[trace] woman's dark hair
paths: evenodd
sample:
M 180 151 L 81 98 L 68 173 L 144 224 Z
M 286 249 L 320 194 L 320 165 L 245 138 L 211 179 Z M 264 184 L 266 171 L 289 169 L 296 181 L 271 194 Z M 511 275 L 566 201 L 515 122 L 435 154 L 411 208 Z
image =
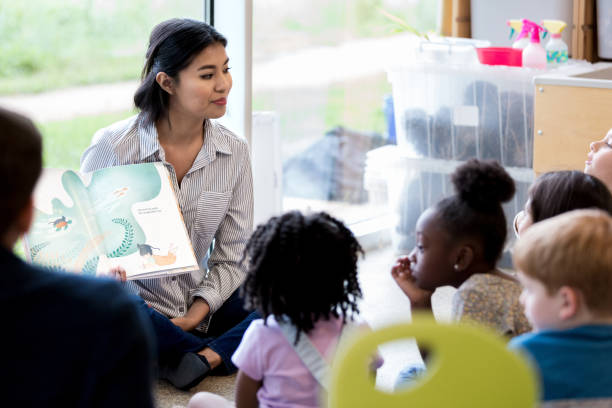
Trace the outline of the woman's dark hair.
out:
M 180 71 L 190 64 L 193 59 L 205 48 L 212 44 L 219 43 L 225 47 L 228 41 L 211 26 L 201 21 L 175 18 L 160 23 L 154 27 L 150 35 L 149 44 L 146 54 L 146 60 L 141 77 L 142 81 L 134 96 L 135 106 L 148 115 L 146 119 L 153 122 L 166 115 L 168 108 L 168 93 L 162 89 L 156 81 L 156 75 L 160 72 L 164 72 L 176 80 Z
M 533 223 L 535 223 L 562 213 L 577 209 L 596 208 L 606 211 L 612 215 L 612 195 L 604 183 L 595 177 L 579 171 L 559 171 L 546 173 L 537 178 L 529 190 L 529 212 Z
M 297 329 L 296 342 L 301 332 L 307 333 L 313 328 L 316 321 L 322 318 L 340 317 L 345 321 L 348 316 L 358 312 L 357 300 L 362 294 L 357 278 L 357 268 L 358 256 L 363 250 L 350 230 L 341 222 L 325 213 L 315 213 L 311 215 L 304 215 L 297 211 L 293 211 L 270 219 L 267 223 L 258 226 L 250 238 L 246 246 L 243 260 L 248 259 L 248 272 L 243 288 L 243 294 L 248 305 L 255 308 L 263 315 L 264 321 L 272 314 L 277 320 L 287 318 Z
M 501 255 L 506 237 L 507 232 L 506 219 L 501 204 L 511 199 L 515 191 L 514 181 L 498 162 L 491 160 L 483 160 L 471 159 L 456 169 L 451 178 L 456 191 L 455 195 L 442 200 L 436 206 L 443 227 L 453 240 L 469 237 L 478 240 L 482 245 L 484 259 L 493 269 Z

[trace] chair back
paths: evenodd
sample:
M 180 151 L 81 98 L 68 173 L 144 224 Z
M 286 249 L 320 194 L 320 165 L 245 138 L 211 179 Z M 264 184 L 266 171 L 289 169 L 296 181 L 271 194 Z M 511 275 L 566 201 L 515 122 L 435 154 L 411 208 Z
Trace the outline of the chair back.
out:
M 393 408 L 417 407 L 422 408 L 461 407 L 532 408 L 536 406 L 538 393 L 534 373 L 524 358 L 506 348 L 506 341 L 491 331 L 474 325 L 437 323 L 430 317 L 414 315 L 412 323 L 396 325 L 373 331 L 357 333 L 346 338 L 340 346 L 333 365 L 329 393 L 329 408 L 358 408 L 362 407 Z M 426 373 L 415 385 L 403 390 L 391 393 L 376 389 L 368 369 L 368 365 L 379 344 L 406 338 L 415 338 L 420 346 L 429 349 L 429 359 Z

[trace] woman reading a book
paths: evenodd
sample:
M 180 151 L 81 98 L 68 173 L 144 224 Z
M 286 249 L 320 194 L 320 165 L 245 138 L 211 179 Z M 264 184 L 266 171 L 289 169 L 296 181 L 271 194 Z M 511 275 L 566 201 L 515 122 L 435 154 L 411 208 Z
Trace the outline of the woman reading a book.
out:
M 246 242 L 252 230 L 253 199 L 251 166 L 247 142 L 212 120 L 225 115 L 228 95 L 232 85 L 229 62 L 225 48 L 227 40 L 212 27 L 202 22 L 188 19 L 171 19 L 158 24 L 151 33 L 141 84 L 133 97 L 140 114 L 97 131 L 81 159 L 81 170 L 87 172 L 111 166 L 161 161 L 167 168 L 201 269 L 197 272 L 164 278 L 129 281 L 126 285 L 142 298 L 142 304 L 150 315 L 156 332 L 159 352 L 160 376 L 167 379 L 179 388 L 187 389 L 196 384 L 212 371 L 222 374 L 237 370 L 230 359 L 250 321 L 258 316 L 245 310 L 237 290 L 245 279 L 245 269 L 240 263 Z

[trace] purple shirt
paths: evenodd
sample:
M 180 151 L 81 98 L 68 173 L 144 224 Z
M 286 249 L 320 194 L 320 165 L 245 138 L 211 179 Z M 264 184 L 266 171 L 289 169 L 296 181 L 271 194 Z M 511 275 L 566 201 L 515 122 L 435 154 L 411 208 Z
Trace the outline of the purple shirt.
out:
M 279 408 L 308 408 L 319 407 L 319 398 L 320 386 L 296 353 L 291 345 L 287 340 L 273 317 L 268 317 L 268 326 L 264 325 L 262 319 L 254 320 L 245 333 L 240 345 L 232 357 L 232 361 L 244 374 L 257 381 L 263 381 L 262 387 L 257 392 L 260 407 Z M 327 321 L 323 320 L 316 323 L 314 329 L 309 333 L 308 337 L 317 349 L 329 361 L 331 361 L 342 327 L 342 319 L 334 319 Z

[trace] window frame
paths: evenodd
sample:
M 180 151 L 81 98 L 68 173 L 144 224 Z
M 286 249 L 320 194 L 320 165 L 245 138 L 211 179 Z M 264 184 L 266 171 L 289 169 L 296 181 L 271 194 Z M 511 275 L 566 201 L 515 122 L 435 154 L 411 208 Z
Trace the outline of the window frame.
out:
M 245 138 L 251 146 L 252 138 L 252 23 L 253 7 L 252 0 L 204 0 L 204 21 L 212 25 L 227 38 L 228 42 L 227 48 L 233 80 L 234 79 L 231 96 L 231 101 L 228 105 L 227 113 L 218 121 L 237 134 Z
M 237 134 L 245 137 L 253 152 L 252 127 L 252 97 L 252 41 L 253 19 L 253 0 L 204 0 L 204 20 L 220 31 L 228 40 L 227 52 L 231 59 L 230 64 L 234 81 L 231 100 L 226 115 L 218 121 Z M 255 212 L 254 216 L 256 223 L 263 222 L 270 216 L 282 213 L 282 186 L 280 182 L 282 170 L 277 162 L 281 158 L 260 157 L 252 155 L 253 168 L 263 172 L 253 173 L 254 184 Z M 377 219 L 354 223 L 348 226 L 353 232 L 365 250 L 379 247 L 391 244 L 391 234 L 392 216 L 386 215 Z M 274 194 L 258 194 L 258 191 L 267 190 L 269 180 L 274 180 Z M 280 139 L 276 138 L 274 143 L 279 145 L 272 146 L 268 149 L 280 152 Z

